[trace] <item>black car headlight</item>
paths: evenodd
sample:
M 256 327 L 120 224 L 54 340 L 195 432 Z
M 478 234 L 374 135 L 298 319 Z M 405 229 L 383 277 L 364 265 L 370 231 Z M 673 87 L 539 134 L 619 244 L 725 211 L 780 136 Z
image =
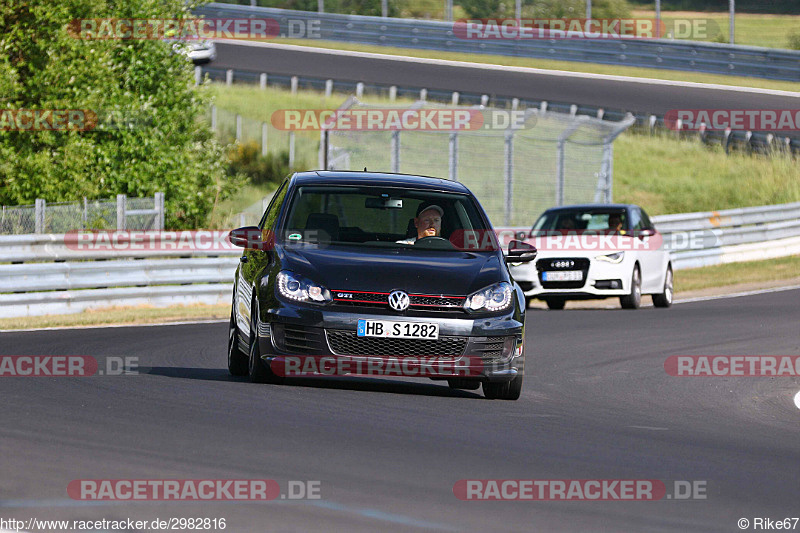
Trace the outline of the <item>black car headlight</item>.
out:
M 332 298 L 329 290 L 323 286 L 295 273 L 283 270 L 279 272 L 277 276 L 277 292 L 284 298 L 300 302 L 321 303 L 331 302 Z
M 499 282 L 476 292 L 467 297 L 464 305 L 464 309 L 469 312 L 478 312 L 482 311 L 493 312 L 502 311 L 510 307 L 512 303 L 513 288 L 508 282 Z

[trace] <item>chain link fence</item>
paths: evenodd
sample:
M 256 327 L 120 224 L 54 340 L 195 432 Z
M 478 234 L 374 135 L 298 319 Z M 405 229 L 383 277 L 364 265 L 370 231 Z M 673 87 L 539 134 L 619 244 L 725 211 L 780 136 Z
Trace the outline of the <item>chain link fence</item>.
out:
M 164 230 L 164 193 L 156 193 L 153 198 L 129 198 L 125 195 L 118 195 L 116 199 L 83 200 L 76 202 L 48 203 L 42 199 L 37 199 L 34 205 L 3 206 L 0 215 L 0 234 L 24 234 L 65 233 L 78 230 L 126 229 L 133 230 Z
M 543 210 L 558 205 L 595 202 L 608 203 L 612 201 L 613 175 L 613 140 L 635 122 L 631 115 L 616 123 L 589 116 L 549 111 L 544 107 L 514 110 L 521 119 L 511 128 L 488 127 L 461 131 L 410 130 L 380 131 L 330 130 L 323 134 L 319 157 L 320 168 L 335 169 L 385 171 L 446 177 L 463 183 L 475 193 L 495 225 L 530 225 Z M 474 106 L 459 109 L 478 109 L 484 116 L 483 123 L 491 126 L 497 122 L 495 117 L 507 115 L 509 110 Z M 351 97 L 339 110 L 373 109 L 378 108 Z M 416 109 L 443 109 L 447 106 L 419 100 L 412 107 Z

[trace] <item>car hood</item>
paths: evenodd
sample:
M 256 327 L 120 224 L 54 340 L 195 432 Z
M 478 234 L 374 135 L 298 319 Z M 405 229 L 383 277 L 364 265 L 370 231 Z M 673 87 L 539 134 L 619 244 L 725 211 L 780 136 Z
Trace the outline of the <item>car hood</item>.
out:
M 399 249 L 375 249 L 359 247 L 321 247 L 310 245 L 301 245 L 296 247 L 279 247 L 280 260 L 283 268 L 305 276 L 333 290 L 388 292 L 392 290 L 403 290 L 412 294 L 428 294 L 465 296 L 496 282 L 509 280 L 504 263 L 497 253 L 473 253 L 469 252 Z

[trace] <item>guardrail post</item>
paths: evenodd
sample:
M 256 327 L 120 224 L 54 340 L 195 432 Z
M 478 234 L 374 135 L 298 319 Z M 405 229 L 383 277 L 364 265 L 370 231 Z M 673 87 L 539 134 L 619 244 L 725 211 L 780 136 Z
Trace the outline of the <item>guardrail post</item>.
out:
M 572 104 L 570 107 L 570 115 L 571 117 L 575 117 L 577 113 L 578 106 L 576 104 Z
M 511 109 L 515 111 L 518 109 L 519 105 L 519 99 L 517 98 L 513 98 L 511 102 Z
M 266 122 L 262 122 L 261 127 L 261 155 L 266 156 L 268 152 L 268 125 Z
M 458 174 L 457 170 L 458 162 L 458 136 L 456 132 L 452 132 L 449 136 L 449 179 L 453 181 L 458 181 Z
M 391 137 L 391 145 L 390 149 L 391 157 L 390 155 L 391 172 L 395 173 L 399 173 L 400 165 L 400 130 L 393 130 Z
M 290 90 L 292 95 L 296 95 L 297 94 L 298 86 L 298 77 L 296 76 L 292 76 L 290 82 Z
M 427 89 L 424 88 L 420 90 L 420 92 L 419 99 L 424 102 L 427 100 Z
M 324 170 L 328 170 L 329 160 L 329 131 L 323 127 L 320 131 L 320 143 L 318 155 L 318 167 Z
M 396 100 L 397 94 L 397 86 L 393 85 L 389 87 L 389 97 L 390 101 L 394 102 Z
M 484 95 L 481 96 L 481 105 L 484 106 L 484 107 L 488 105 L 489 99 L 489 95 L 484 94 Z
M 154 229 L 163 231 L 165 226 L 165 196 L 163 192 L 156 192 L 154 196 L 154 207 L 157 212 Z
M 236 142 L 239 143 L 242 141 L 242 122 L 243 120 L 241 115 L 237 114 L 236 117 L 236 134 L 235 132 L 236 138 Z
M 126 229 L 126 194 L 118 194 L 116 197 L 116 206 L 117 218 L 116 223 L 117 229 L 124 230 Z
M 561 206 L 564 202 L 565 168 L 565 139 L 559 138 L 557 145 L 556 172 L 556 187 L 555 206 Z
M 35 201 L 35 233 L 40 234 L 44 233 L 45 229 L 45 221 L 46 201 L 43 199 L 38 199 L 38 197 Z
M 599 108 L 597 111 L 597 117 L 598 119 L 603 120 L 604 116 L 604 110 L 603 108 Z
M 541 102 L 540 103 L 540 112 L 543 113 L 547 113 L 548 103 L 547 101 L 543 101 Z
M 88 202 L 87 197 L 83 196 L 83 202 L 82 225 L 82 229 L 87 229 L 88 223 Z
M 233 69 L 227 69 L 226 72 L 226 85 L 228 86 L 232 85 L 234 73 Z
M 729 149 L 732 131 L 731 128 L 726 128 L 724 132 L 724 140 L 723 145 L 726 155 L 729 154 Z
M 511 215 L 513 207 L 513 173 L 514 169 L 513 162 L 513 130 L 505 130 L 504 149 L 504 178 L 505 185 L 504 204 L 505 208 L 504 219 L 504 224 L 507 226 L 511 224 Z
M 451 101 L 453 106 L 454 106 L 458 105 L 459 99 L 459 92 L 455 91 L 452 94 L 452 99 Z
M 363 98 L 364 84 L 363 82 L 358 82 L 356 86 L 356 98 L 361 99 Z
M 650 135 L 654 134 L 657 120 L 656 116 L 651 114 L 649 117 L 649 123 Z
M 195 85 L 198 86 L 202 83 L 202 67 L 198 65 L 199 66 L 195 66 L 194 72 L 195 76 Z
M 332 79 L 328 79 L 325 83 L 325 97 L 329 99 L 332 95 L 333 85 L 333 81 Z
M 261 90 L 266 89 L 267 86 L 268 76 L 266 73 L 261 73 L 259 79 L 259 85 Z
M 295 132 L 290 130 L 289 135 L 289 167 L 294 169 L 295 155 Z

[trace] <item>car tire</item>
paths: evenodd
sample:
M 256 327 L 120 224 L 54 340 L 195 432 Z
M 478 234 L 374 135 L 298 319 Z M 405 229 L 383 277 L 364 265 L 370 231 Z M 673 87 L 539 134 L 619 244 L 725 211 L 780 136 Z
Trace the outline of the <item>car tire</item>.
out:
M 623 309 L 638 309 L 641 304 L 641 273 L 638 263 L 634 267 L 632 276 L 630 293 L 626 296 L 620 297 L 620 302 Z
M 448 384 L 451 389 L 472 390 L 476 390 L 480 388 L 481 382 L 477 380 L 472 380 L 460 378 L 449 378 L 447 380 Z
M 255 383 L 278 383 L 279 379 L 265 363 L 261 358 L 257 332 L 258 332 L 258 321 L 260 320 L 257 305 L 255 301 L 251 309 L 250 344 L 248 362 L 248 368 L 250 380 Z
M 242 352 L 239 346 L 239 336 L 238 327 L 236 323 L 234 312 L 235 307 L 233 307 L 231 312 L 231 316 L 229 326 L 228 353 L 228 369 L 230 374 L 234 376 L 244 376 L 248 375 L 249 369 L 248 354 Z M 235 298 L 232 304 L 235 306 Z
M 523 378 L 522 374 L 518 374 L 512 381 L 498 383 L 486 382 L 482 384 L 484 396 L 488 399 L 492 400 L 496 399 L 503 400 L 508 400 L 512 401 L 516 400 L 520 397 L 523 383 Z
M 663 308 L 667 308 L 672 305 L 674 292 L 673 289 L 673 272 L 671 266 L 668 266 L 665 276 L 665 280 L 663 292 L 659 294 L 654 294 L 652 297 L 653 303 L 655 307 Z
M 563 310 L 565 306 L 566 300 L 563 298 L 548 298 L 544 300 L 546 301 L 547 307 L 551 310 Z

